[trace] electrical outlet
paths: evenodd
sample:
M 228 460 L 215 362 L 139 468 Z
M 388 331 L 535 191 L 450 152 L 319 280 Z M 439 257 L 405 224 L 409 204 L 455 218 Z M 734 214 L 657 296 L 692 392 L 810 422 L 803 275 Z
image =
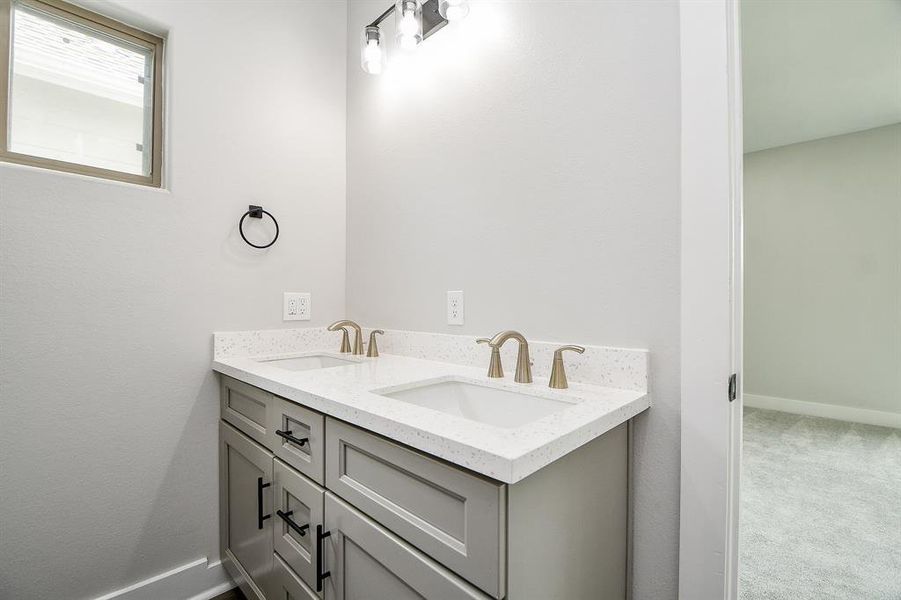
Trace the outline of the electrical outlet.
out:
M 307 321 L 311 319 L 311 293 L 285 292 L 283 304 L 283 321 L 296 320 L 303 320 Z
M 447 324 L 452 325 L 464 325 L 464 291 L 447 291 Z

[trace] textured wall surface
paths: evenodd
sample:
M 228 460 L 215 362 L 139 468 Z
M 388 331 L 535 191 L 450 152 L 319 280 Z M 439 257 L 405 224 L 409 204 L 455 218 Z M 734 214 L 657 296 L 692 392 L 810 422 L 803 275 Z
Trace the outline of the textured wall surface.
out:
M 218 555 L 217 478 L 217 383 L 210 369 L 213 330 L 281 327 L 282 291 L 312 291 L 314 326 L 344 313 L 345 216 L 345 65 L 346 5 L 341 2 L 161 2 L 135 0 L 98 6 L 169 33 L 167 188 L 162 191 L 0 164 L 0 476 L 0 597 L 16 600 L 95 597 L 201 557 Z M 252 250 L 241 241 L 235 224 L 249 203 L 261 203 L 280 219 L 281 238 L 269 251 Z
M 891 412 L 901 411 L 901 230 L 901 124 L 748 154 L 745 158 L 745 391 L 750 394 Z
M 532 339 L 649 348 L 653 409 L 638 419 L 635 434 L 635 599 L 663 600 L 677 596 L 679 467 L 679 225 L 680 195 L 679 16 L 676 2 L 473 2 L 470 17 L 427 40 L 413 56 L 394 52 L 387 73 L 375 79 L 360 71 L 358 44 L 359 29 L 382 11 L 379 2 L 351 1 L 348 40 L 348 313 L 368 326 L 453 333 L 487 334 L 514 327 Z M 466 293 L 466 326 L 445 325 L 445 291 L 460 289 Z

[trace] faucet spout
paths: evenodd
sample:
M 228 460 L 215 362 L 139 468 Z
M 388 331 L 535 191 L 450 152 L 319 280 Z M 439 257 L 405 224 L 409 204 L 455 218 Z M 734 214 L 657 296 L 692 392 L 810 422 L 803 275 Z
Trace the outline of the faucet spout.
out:
M 499 352 L 500 347 L 509 340 L 513 339 L 519 342 L 519 349 L 515 376 L 514 381 L 518 383 L 532 383 L 531 364 L 529 353 L 528 341 L 522 334 L 516 331 L 509 330 L 498 333 L 487 343 L 492 347 L 493 351 Z
M 355 336 L 352 353 L 354 355 L 363 355 L 364 353 L 362 339 L 362 329 L 358 324 L 350 320 L 338 320 L 327 327 L 328 331 L 337 331 L 349 327 L 355 330 Z M 344 347 L 342 343 L 342 352 Z
M 528 348 L 528 342 L 522 334 L 516 331 L 508 330 L 497 334 L 488 342 L 491 347 L 500 347 L 504 345 L 504 343 L 510 339 L 514 339 L 520 343 L 520 347 L 524 345 Z

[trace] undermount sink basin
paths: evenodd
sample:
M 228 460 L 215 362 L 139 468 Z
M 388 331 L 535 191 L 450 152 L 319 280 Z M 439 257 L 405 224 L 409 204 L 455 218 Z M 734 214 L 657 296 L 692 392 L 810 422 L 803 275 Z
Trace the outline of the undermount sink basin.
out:
M 344 359 L 323 354 L 299 357 L 276 359 L 259 361 L 275 367 L 293 371 L 302 371 L 342 366 L 359 363 L 351 359 Z
M 425 384 L 397 391 L 378 392 L 381 395 L 474 421 L 503 428 L 516 428 L 571 406 L 572 403 L 461 381 L 452 380 Z

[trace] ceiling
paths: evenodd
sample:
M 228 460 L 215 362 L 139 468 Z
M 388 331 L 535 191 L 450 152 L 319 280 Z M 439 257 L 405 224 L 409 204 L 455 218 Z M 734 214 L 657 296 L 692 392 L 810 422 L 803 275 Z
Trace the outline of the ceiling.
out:
M 742 5 L 742 54 L 744 110 L 744 148 L 747 152 L 848 133 L 901 122 L 901 0 L 743 0 Z

